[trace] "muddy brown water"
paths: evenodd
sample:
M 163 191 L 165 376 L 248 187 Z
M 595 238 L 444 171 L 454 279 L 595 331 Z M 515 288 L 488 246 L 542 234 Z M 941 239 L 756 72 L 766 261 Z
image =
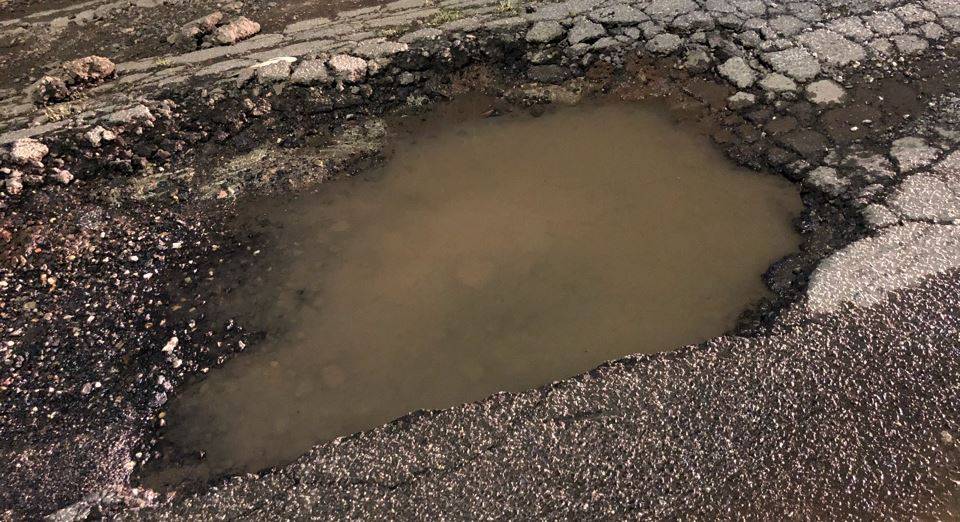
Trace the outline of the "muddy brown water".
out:
M 772 262 L 796 249 L 799 241 L 790 223 L 800 208 L 799 195 L 785 179 L 741 170 L 727 161 L 705 138 L 673 123 L 664 111 L 637 105 L 602 105 L 563 109 L 538 118 L 516 115 L 435 126 L 401 141 L 386 165 L 360 176 L 328 184 L 316 193 L 247 204 L 243 212 L 274 235 L 276 248 L 261 253 L 261 271 L 224 304 L 267 333 L 265 341 L 188 388 L 170 404 L 166 439 L 185 452 L 205 452 L 205 459 L 154 473 L 146 482 L 158 485 L 185 479 L 207 479 L 223 473 L 256 470 L 292 460 L 319 442 L 379 425 L 417 409 L 441 408 L 483 398 L 499 390 L 518 391 L 569 377 L 626 354 L 656 352 L 706 340 L 730 329 L 743 309 L 766 293 L 760 276 Z

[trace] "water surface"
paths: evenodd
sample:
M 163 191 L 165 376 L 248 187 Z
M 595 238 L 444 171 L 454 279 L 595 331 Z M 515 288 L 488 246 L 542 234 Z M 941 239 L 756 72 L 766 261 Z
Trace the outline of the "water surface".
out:
M 766 294 L 760 275 L 773 261 L 796 249 L 798 240 L 789 223 L 800 207 L 798 195 L 785 180 L 735 168 L 703 137 L 673 124 L 665 113 L 639 106 L 612 105 L 570 108 L 540 117 L 510 116 L 434 126 L 402 141 L 387 166 L 356 178 L 327 184 L 318 193 L 246 204 L 245 215 L 273 237 L 274 248 L 263 251 L 260 271 L 223 306 L 266 333 L 266 340 L 183 392 L 170 406 L 168 439 L 183 450 L 206 452 L 204 461 L 154 476 L 155 483 L 187 477 L 205 478 L 225 472 L 252 471 L 291 460 L 319 442 L 382 424 L 415 409 L 444 407 L 482 398 L 499 390 L 523 390 L 576 374 L 626 354 L 656 352 L 706 340 L 728 330 L 745 307 Z

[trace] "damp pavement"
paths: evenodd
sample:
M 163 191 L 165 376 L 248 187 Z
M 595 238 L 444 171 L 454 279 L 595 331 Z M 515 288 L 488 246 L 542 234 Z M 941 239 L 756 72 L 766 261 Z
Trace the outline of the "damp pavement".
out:
M 0 332 L 0 511 L 5 518 L 74 520 L 100 516 L 130 519 L 473 518 L 956 518 L 958 403 L 958 218 L 960 214 L 960 93 L 956 92 L 960 6 L 951 0 L 881 1 L 642 0 L 515 4 L 481 0 L 401 1 L 313 18 L 260 4 L 222 6 L 221 18 L 202 11 L 173 16 L 141 14 L 175 12 L 178 2 L 36 4 L 17 2 L 17 14 L 0 20 L 0 54 L 11 64 L 35 34 L 43 36 L 45 64 L 26 67 L 0 90 L 0 177 Z M 155 456 L 165 421 L 164 405 L 186 380 L 207 374 L 256 339 L 237 324 L 210 324 L 204 300 L 226 282 L 219 265 L 254 253 L 256 241 L 219 228 L 238 193 L 301 190 L 351 170 L 381 153 L 396 113 L 415 113 L 471 89 L 485 89 L 530 110 L 605 94 L 626 100 L 654 97 L 704 124 L 715 143 L 740 164 L 785 176 L 802 186 L 806 213 L 796 223 L 804 241 L 798 253 L 772 265 L 764 279 L 777 296 L 731 335 L 663 354 L 627 357 L 570 380 L 436 412 L 415 412 L 383 427 L 323 443 L 290 465 L 164 496 L 136 487 L 138 470 Z M 117 20 L 153 42 L 128 55 L 84 42 L 92 27 Z

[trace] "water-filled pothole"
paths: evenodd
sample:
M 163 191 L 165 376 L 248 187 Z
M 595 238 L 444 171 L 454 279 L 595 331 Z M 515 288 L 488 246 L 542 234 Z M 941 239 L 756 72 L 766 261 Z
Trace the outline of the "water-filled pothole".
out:
M 576 374 L 625 354 L 655 352 L 709 339 L 731 328 L 741 310 L 766 293 L 760 275 L 772 262 L 798 247 L 790 221 L 801 205 L 797 193 L 785 179 L 744 171 L 729 163 L 705 138 L 678 126 L 659 110 L 632 105 L 570 107 L 538 118 L 517 115 L 436 126 L 402 140 L 385 167 L 322 187 L 318 193 L 250 204 L 241 212 L 257 220 L 281 247 L 263 252 L 258 282 L 239 289 L 228 304 L 268 334 L 263 343 L 187 389 L 171 404 L 167 437 L 179 449 L 205 452 L 203 461 L 156 473 L 148 484 L 259 469 L 294 459 L 317 442 L 379 425 L 415 409 L 445 407 L 482 398 L 499 390 L 523 390 Z

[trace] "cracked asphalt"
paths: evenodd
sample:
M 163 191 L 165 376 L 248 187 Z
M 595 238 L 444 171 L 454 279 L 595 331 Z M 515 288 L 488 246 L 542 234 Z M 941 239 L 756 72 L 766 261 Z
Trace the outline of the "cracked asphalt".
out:
M 82 4 L 19 1 L 0 3 L 0 59 L 13 71 L 0 88 L 0 519 L 364 519 L 958 519 L 960 312 L 960 77 L 960 4 L 953 0 L 591 0 L 514 4 L 485 0 L 399 1 L 388 4 L 186 3 L 179 0 L 94 1 Z M 699 123 L 724 152 L 743 165 L 784 176 L 801 186 L 806 210 L 797 223 L 804 245 L 764 274 L 775 296 L 747 314 L 736 334 L 658 355 L 628 357 L 549 386 L 435 412 L 416 412 L 377 429 L 322 443 L 292 464 L 162 496 L 137 486 L 138 470 L 160 456 L 165 401 L 188 379 L 204 375 L 257 339 L 241 325 L 212 323 L 205 313 L 216 292 L 237 284 L 223 263 L 246 259 L 251 243 L 220 228 L 239 194 L 304 189 L 364 166 L 382 151 L 394 114 L 415 112 L 476 89 L 535 111 L 544 103 L 573 103 L 603 94 L 629 100 L 656 98 Z

